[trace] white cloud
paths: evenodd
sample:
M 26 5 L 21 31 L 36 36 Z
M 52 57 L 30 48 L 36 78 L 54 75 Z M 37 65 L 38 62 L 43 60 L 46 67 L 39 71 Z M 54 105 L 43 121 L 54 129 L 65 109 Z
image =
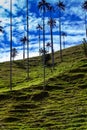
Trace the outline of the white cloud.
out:
M 64 16 L 62 16 L 62 31 L 64 31 L 67 33 L 66 42 L 70 44 L 65 45 L 68 47 L 73 45 L 76 44 L 81 41 L 83 37 L 85 37 L 84 17 L 84 13 L 81 9 L 81 5 L 83 1 L 79 0 L 78 1 L 74 0 L 69 1 L 67 0 L 62 0 L 66 5 L 66 11 L 64 12 Z M 25 34 L 26 36 L 26 30 L 24 33 L 24 25 L 26 29 L 26 18 L 23 13 L 24 12 L 26 11 L 25 4 L 25 0 L 12 0 L 13 2 L 13 13 L 15 16 L 13 19 L 13 27 L 12 25 L 13 33 L 13 40 L 14 46 L 15 44 L 17 48 L 19 53 L 18 52 L 18 56 L 14 59 L 22 59 L 22 45 L 20 41 L 20 38 Z M 1 5 L 0 12 L 0 19 L 2 22 L 1 24 L 0 22 L 0 26 L 3 26 L 5 33 L 6 34 L 0 34 L 1 44 L 0 42 L 1 46 L 0 51 L 1 49 L 0 56 L 0 62 L 4 61 L 9 60 L 10 54 L 9 56 L 9 51 L 10 31 L 10 21 L 9 17 L 7 17 L 8 12 L 9 14 L 10 8 L 10 0 L 3 0 L 1 1 L 0 2 L 0 7 Z M 42 21 L 41 17 L 37 17 L 36 13 L 29 12 L 29 32 L 32 33 L 30 32 L 34 33 L 29 35 L 30 51 L 30 56 L 33 56 L 38 55 L 38 36 L 36 28 L 38 23 L 42 25 Z M 53 32 L 56 34 L 52 37 L 54 37 L 54 49 L 55 51 L 59 50 L 59 42 L 58 29 L 59 23 L 58 24 L 58 19 L 56 16 L 56 26 L 53 30 Z M 47 24 L 48 19 L 47 16 L 45 20 L 46 26 L 46 44 L 49 40 L 50 42 L 50 29 Z M 74 21 L 70 19 L 73 14 L 76 16 L 78 16 L 81 20 Z M 58 2 L 58 0 L 47 0 L 48 2 L 53 3 Z M 41 47 L 43 46 L 43 42 L 42 40 L 43 36 L 41 31 Z M 17 17 L 18 13 L 21 13 L 20 10 L 24 11 Z M 73 3 L 77 3 L 74 5 L 78 5 L 78 7 L 73 5 Z M 41 0 L 35 0 L 36 3 Z M 29 2 L 29 8 L 32 7 Z M 31 2 L 33 2 L 33 0 L 28 0 Z M 70 14 L 70 18 L 68 15 L 66 14 Z M 71 8 L 68 8 L 69 7 Z

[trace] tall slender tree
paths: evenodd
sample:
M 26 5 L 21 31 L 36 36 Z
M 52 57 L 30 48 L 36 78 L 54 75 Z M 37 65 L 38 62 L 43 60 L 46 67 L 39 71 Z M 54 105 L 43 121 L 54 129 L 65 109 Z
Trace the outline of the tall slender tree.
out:
M 10 0 L 10 91 L 12 91 L 12 0 Z
M 65 11 L 65 5 L 62 1 L 58 0 L 60 1 L 56 3 L 57 9 L 58 9 L 59 19 L 59 35 L 60 47 L 60 56 L 61 62 L 63 60 L 62 57 L 62 49 L 61 36 L 61 11 Z
M 86 39 L 87 37 L 87 24 L 86 20 L 87 10 L 87 0 L 85 1 L 84 2 L 82 6 L 83 10 L 85 10 L 85 25 L 86 35 Z
M 54 11 L 54 7 L 51 5 L 49 5 L 48 12 L 49 10 L 50 18 L 48 22 L 48 25 L 50 25 L 50 30 L 51 42 L 51 46 L 52 60 L 52 66 L 54 70 L 54 53 L 53 40 L 53 27 L 55 26 L 56 22 L 57 21 L 53 20 L 53 16 L 52 16 Z
M 27 80 L 29 80 L 29 5 L 28 0 L 26 0 L 26 5 L 27 13 L 26 11 L 27 15 Z
M 51 47 L 52 59 L 52 66 L 54 70 L 54 53 L 53 40 L 53 27 L 56 26 L 56 21 L 52 18 L 50 18 L 48 22 L 49 27 L 50 25 L 50 30 L 51 42 Z
M 49 9 L 49 5 L 51 5 L 47 2 L 45 1 L 47 0 L 41 0 L 38 4 L 38 8 L 42 11 L 43 15 L 43 51 L 44 49 L 43 54 L 43 61 L 44 75 L 44 88 L 42 89 L 45 89 L 45 14 L 48 7 Z
M 64 32 L 62 32 L 63 42 L 63 49 L 65 49 L 65 37 L 68 35 Z
M 82 43 L 83 44 L 82 47 L 83 50 L 86 57 L 87 57 L 87 41 L 84 37 Z
M 51 47 L 51 43 L 49 41 L 46 45 L 48 53 L 49 51 L 49 47 Z
M 12 57 L 14 62 L 14 58 L 18 55 L 16 54 L 18 53 L 16 48 L 12 48 Z
M 25 59 L 25 45 L 27 41 L 27 39 L 25 35 L 23 38 L 22 37 L 20 41 L 22 42 L 23 46 L 23 59 Z
M 39 23 L 37 27 L 36 28 L 38 31 L 39 29 L 39 57 L 41 53 L 40 52 L 40 47 L 41 49 L 40 44 L 40 32 L 42 29 L 42 27 Z

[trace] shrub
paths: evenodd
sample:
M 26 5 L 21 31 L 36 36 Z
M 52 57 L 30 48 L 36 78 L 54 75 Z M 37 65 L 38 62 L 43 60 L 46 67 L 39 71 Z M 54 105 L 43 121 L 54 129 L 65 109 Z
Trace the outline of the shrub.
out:
M 82 46 L 85 56 L 87 56 L 87 42 L 85 38 L 83 38 L 82 44 L 84 45 Z

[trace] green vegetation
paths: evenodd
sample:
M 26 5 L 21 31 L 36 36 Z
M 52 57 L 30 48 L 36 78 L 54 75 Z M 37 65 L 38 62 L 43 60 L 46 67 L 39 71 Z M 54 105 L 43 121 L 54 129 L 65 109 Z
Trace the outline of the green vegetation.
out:
M 87 57 L 87 42 L 85 38 L 84 37 L 82 44 L 83 44 L 83 48 L 85 56 Z
M 82 48 L 82 45 L 78 45 L 80 46 L 77 46 L 66 49 L 63 50 L 63 61 L 61 64 L 59 56 L 60 57 L 59 51 L 54 54 L 55 60 L 55 68 L 54 72 L 51 71 L 51 67 L 49 66 L 46 67 L 46 88 L 47 89 L 43 90 L 43 66 L 41 63 L 41 57 L 32 58 L 31 57 L 29 66 L 30 76 L 30 81 L 25 80 L 27 76 L 26 69 L 26 65 L 27 61 L 14 61 L 13 64 L 13 81 L 12 87 L 13 85 L 13 91 L 11 92 L 9 88 L 9 82 L 10 84 L 9 77 L 10 77 L 9 72 L 10 74 L 9 67 L 9 62 L 1 63 L 0 64 L 0 129 L 3 130 L 86 130 L 87 128 L 87 72 L 87 59 L 84 54 L 84 52 Z M 51 62 L 50 60 L 49 63 Z

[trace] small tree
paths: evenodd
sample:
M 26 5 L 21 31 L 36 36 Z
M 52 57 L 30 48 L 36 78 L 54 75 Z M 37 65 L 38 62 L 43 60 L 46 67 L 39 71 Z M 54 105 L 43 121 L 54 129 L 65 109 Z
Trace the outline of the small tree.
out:
M 83 46 L 82 47 L 85 55 L 87 58 L 87 42 L 85 38 L 84 37 L 82 42 Z
M 42 29 L 42 27 L 39 23 L 38 26 L 36 28 L 39 32 L 39 57 L 40 55 L 40 47 L 41 49 L 40 44 L 40 32 Z
M 63 49 L 65 49 L 65 37 L 68 35 L 64 32 L 62 32 L 63 42 Z
M 27 41 L 27 39 L 25 35 L 23 38 L 22 37 L 20 41 L 23 43 L 23 61 L 25 58 L 25 45 Z
M 45 65 L 48 65 L 48 62 L 51 58 L 50 54 L 48 54 L 48 52 L 45 48 Z M 42 56 L 42 59 L 44 55 L 44 51 L 41 47 L 40 52 Z
M 45 65 L 49 66 L 49 60 L 51 60 L 51 55 L 47 53 L 45 57 Z
M 18 52 L 17 52 L 16 48 L 13 48 L 12 50 L 12 54 L 13 60 L 14 62 L 14 59 L 17 55 Z
M 48 51 L 49 53 L 49 48 L 51 47 L 51 43 L 49 41 L 46 45 Z

